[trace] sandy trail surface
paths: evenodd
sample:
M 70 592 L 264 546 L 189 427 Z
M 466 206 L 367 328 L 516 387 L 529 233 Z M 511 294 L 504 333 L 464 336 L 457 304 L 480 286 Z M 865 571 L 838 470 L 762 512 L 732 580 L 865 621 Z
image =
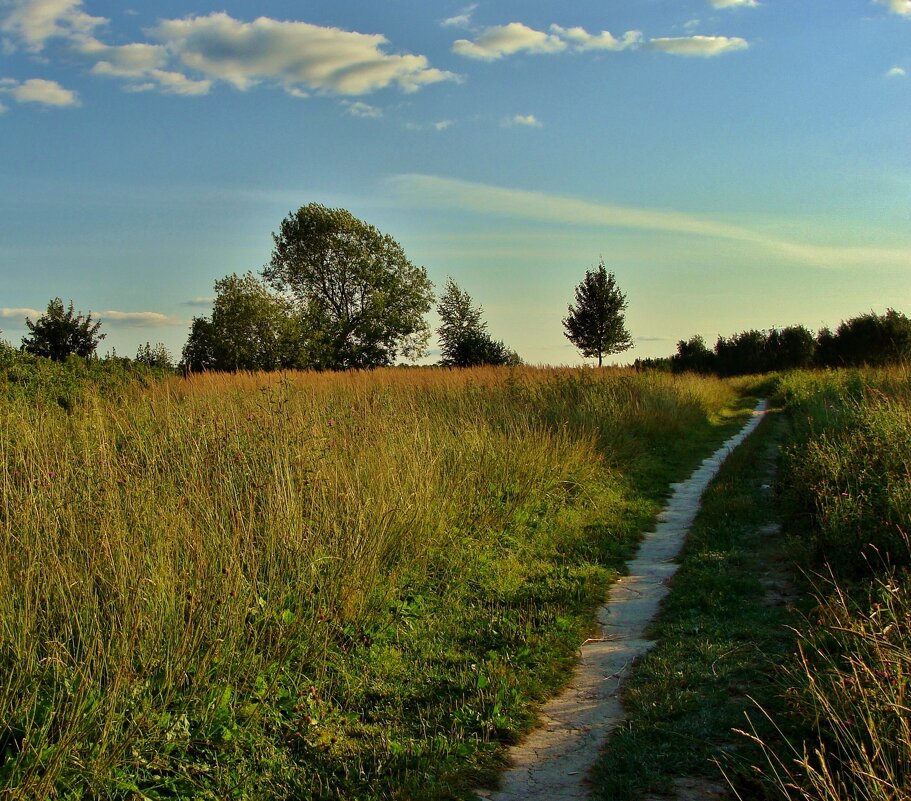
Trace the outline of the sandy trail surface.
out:
M 476 790 L 477 797 L 494 801 L 580 801 L 588 796 L 585 780 L 611 730 L 625 718 L 618 694 L 623 680 L 633 662 L 655 645 L 644 636 L 668 591 L 667 582 L 677 569 L 676 559 L 699 509 L 701 496 L 729 454 L 756 429 L 768 405 L 762 400 L 742 429 L 702 463 L 686 481 L 671 485 L 672 496 L 660 514 L 655 529 L 645 536 L 634 559 L 628 562 L 629 574 L 613 584 L 607 603 L 599 609 L 600 636 L 582 644 L 580 661 L 568 686 L 541 709 L 538 728 L 509 752 L 510 768 L 503 774 L 501 791 Z

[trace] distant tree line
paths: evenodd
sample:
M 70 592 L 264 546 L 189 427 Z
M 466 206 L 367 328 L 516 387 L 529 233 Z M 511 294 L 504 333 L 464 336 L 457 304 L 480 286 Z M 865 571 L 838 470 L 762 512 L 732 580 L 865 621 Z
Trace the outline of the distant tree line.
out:
M 635 367 L 642 369 L 660 369 L 675 372 L 691 372 L 732 376 L 812 367 L 827 368 L 858 366 L 881 366 L 911 359 L 911 320 L 901 313 L 889 308 L 882 316 L 871 312 L 843 321 L 834 332 L 826 327 L 814 334 L 802 324 L 763 331 L 753 329 L 717 339 L 713 349 L 709 349 L 703 338 L 698 335 L 677 343 L 677 352 L 668 358 L 636 360 Z

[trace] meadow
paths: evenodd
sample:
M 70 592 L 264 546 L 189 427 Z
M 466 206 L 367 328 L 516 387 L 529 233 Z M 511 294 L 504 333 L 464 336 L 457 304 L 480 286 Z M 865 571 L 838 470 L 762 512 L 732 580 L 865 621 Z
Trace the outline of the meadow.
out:
M 680 479 L 731 430 L 750 403 L 732 383 L 710 378 L 569 369 L 386 370 L 367 373 L 206 374 L 184 379 L 113 367 L 57 365 L 8 357 L 0 384 L 0 797 L 19 798 L 460 798 L 475 782 L 489 780 L 503 758 L 503 749 L 530 726 L 537 703 L 566 679 L 579 643 L 593 627 L 593 611 L 657 509 L 670 481 Z
M 788 706 L 774 721 L 778 729 L 775 745 L 764 748 L 766 763 L 759 766 L 776 798 L 896 801 L 911 797 L 911 553 L 911 374 L 905 365 L 884 369 L 793 373 L 780 378 L 778 393 L 788 412 L 788 444 L 783 453 L 780 482 L 781 504 L 795 562 L 805 570 L 811 601 L 795 628 L 797 636 L 795 655 L 785 663 L 779 689 Z

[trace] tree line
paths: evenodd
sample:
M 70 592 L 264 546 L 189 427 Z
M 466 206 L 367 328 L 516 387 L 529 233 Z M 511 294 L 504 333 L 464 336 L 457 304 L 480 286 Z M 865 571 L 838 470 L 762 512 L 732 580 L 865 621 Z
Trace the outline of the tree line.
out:
M 180 365 L 186 372 L 297 369 L 334 370 L 371 368 L 392 365 L 400 358 L 413 359 L 426 354 L 430 331 L 425 317 L 435 302 L 433 286 L 424 269 L 411 263 L 397 241 L 346 211 L 312 203 L 287 216 L 274 236 L 272 258 L 259 274 L 230 275 L 216 281 L 211 315 L 193 317 Z M 563 322 L 565 334 L 585 357 L 597 358 L 600 367 L 604 355 L 621 352 L 633 345 L 623 317 L 628 302 L 602 261 L 597 269 L 587 271 Z M 521 364 L 519 354 L 489 333 L 482 308 L 450 278 L 436 302 L 441 367 Z M 22 350 L 58 361 L 72 355 L 91 358 L 104 335 L 99 332 L 101 323 L 54 298 L 38 321 L 25 320 L 30 333 L 22 340 Z M 140 346 L 135 361 L 154 366 L 170 365 L 171 357 L 164 344 Z
M 700 334 L 678 342 L 675 354 L 667 358 L 635 360 L 636 368 L 733 376 L 805 368 L 829 368 L 859 366 L 881 366 L 911 360 L 911 319 L 892 308 L 883 314 L 865 313 L 843 321 L 834 331 L 824 327 L 814 334 L 802 324 L 762 331 L 754 329 L 743 331 L 728 337 L 719 336 L 713 348 L 709 348 Z

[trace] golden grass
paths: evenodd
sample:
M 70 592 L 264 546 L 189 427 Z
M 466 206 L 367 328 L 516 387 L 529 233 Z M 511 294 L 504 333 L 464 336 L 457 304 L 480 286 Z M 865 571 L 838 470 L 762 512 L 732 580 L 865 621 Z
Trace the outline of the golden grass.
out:
M 67 412 L 56 406 L 0 398 L 0 754 L 7 747 L 7 797 L 40 798 L 61 791 L 61 786 L 110 788 L 111 776 L 136 761 L 138 741 L 153 749 L 186 737 L 186 719 L 166 716 L 176 697 L 194 699 L 199 733 L 219 714 L 221 688 L 257 688 L 273 666 L 295 660 L 318 682 L 325 669 L 329 619 L 339 626 L 367 621 L 392 595 L 403 577 L 433 570 L 441 583 L 458 574 L 471 549 L 497 548 L 496 536 L 529 501 L 584 508 L 589 490 L 611 470 L 620 470 L 648 437 L 683 435 L 688 426 L 732 400 L 732 389 L 721 381 L 613 371 L 490 368 L 468 371 L 392 369 L 367 373 L 214 374 L 169 379 L 110 402 L 91 392 Z M 521 581 L 521 545 L 514 560 Z

